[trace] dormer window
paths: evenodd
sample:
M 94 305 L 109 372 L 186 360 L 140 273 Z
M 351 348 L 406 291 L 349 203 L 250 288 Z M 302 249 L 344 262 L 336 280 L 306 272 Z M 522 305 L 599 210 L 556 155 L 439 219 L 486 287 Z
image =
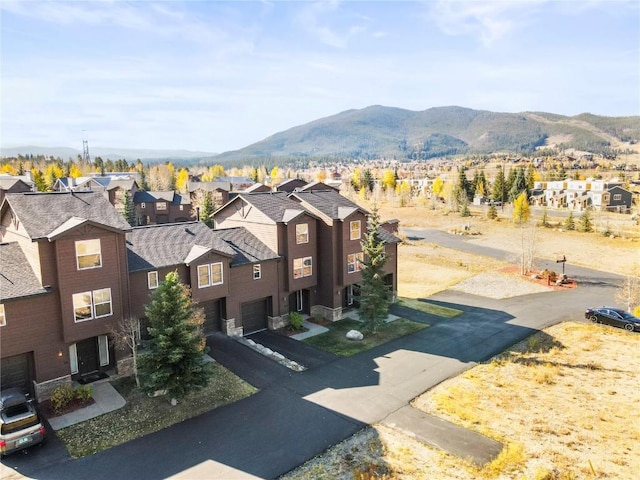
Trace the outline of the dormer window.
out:
M 197 267 L 198 279 L 198 288 L 203 288 L 211 286 L 219 285 L 223 283 L 223 265 L 221 262 L 204 265 L 200 265 Z
M 308 225 L 307 223 L 303 224 L 297 224 L 296 227 L 296 243 L 299 244 L 303 244 L 308 243 L 309 240 Z
M 100 239 L 95 239 L 91 240 L 75 241 L 77 265 L 78 270 L 83 270 L 88 269 L 97 268 L 102 267 Z
M 355 221 L 351 221 L 350 224 L 350 240 L 360 240 L 361 238 L 361 223 L 360 219 Z

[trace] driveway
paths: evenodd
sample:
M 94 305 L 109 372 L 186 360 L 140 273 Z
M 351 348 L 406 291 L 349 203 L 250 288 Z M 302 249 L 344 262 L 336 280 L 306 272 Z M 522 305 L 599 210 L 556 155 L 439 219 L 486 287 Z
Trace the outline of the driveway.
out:
M 256 395 L 153 434 L 89 457 L 77 460 L 59 458 L 49 465 L 18 460 L 11 465 L 27 477 L 47 479 L 179 478 L 188 479 L 276 478 L 368 425 L 389 418 L 391 422 L 413 398 L 437 384 L 494 355 L 539 329 L 566 320 L 581 320 L 585 305 L 612 303 L 620 277 L 586 269 L 575 269 L 580 288 L 497 300 L 447 290 L 432 297 L 428 301 L 462 310 L 463 314 L 454 319 L 434 321 L 430 327 L 349 358 L 337 358 L 320 352 L 312 356 L 311 368 L 298 374 L 229 339 L 218 337 L 211 339 L 211 356 L 262 390 Z M 281 347 L 296 355 L 296 346 L 291 339 Z M 459 249 L 465 242 L 453 240 Z M 300 350 L 310 347 L 299 345 Z

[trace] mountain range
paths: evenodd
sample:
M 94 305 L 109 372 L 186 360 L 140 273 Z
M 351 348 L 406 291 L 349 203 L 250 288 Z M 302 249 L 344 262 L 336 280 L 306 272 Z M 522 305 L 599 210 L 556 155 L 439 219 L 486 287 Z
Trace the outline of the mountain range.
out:
M 484 154 L 500 152 L 529 153 L 541 148 L 571 149 L 596 153 L 608 152 L 614 148 L 629 148 L 640 142 L 640 116 L 624 117 L 605 117 L 586 113 L 570 117 L 544 112 L 501 113 L 453 106 L 431 108 L 421 112 L 382 106 L 371 106 L 362 109 L 350 110 L 283 131 L 239 150 L 223 153 L 212 158 L 215 162 L 226 163 L 255 159 L 320 158 L 394 158 L 399 160 L 424 159 L 460 154 Z
M 502 113 L 452 106 L 416 111 L 384 106 L 372 106 L 361 109 L 349 110 L 274 134 L 261 141 L 238 150 L 217 154 L 179 150 L 170 151 L 111 148 L 93 148 L 90 155 L 115 160 L 122 158 L 129 160 L 163 161 L 170 160 L 177 163 L 189 163 L 234 165 L 251 164 L 283 164 L 296 161 L 327 160 L 396 159 L 402 161 L 460 155 L 500 153 L 531 153 L 542 148 L 559 151 L 571 149 L 607 155 L 613 152 L 640 152 L 640 116 L 608 117 L 584 113 L 573 117 L 541 112 Z M 14 156 L 18 154 L 51 155 L 63 158 L 75 158 L 83 152 L 73 149 L 38 147 L 1 148 L 1 156 Z

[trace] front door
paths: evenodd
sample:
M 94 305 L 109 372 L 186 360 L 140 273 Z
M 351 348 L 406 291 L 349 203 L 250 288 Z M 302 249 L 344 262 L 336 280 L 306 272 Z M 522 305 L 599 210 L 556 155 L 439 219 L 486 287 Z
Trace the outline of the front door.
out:
M 97 337 L 93 337 L 77 343 L 76 345 L 78 372 L 81 375 L 87 375 L 98 371 L 98 346 Z

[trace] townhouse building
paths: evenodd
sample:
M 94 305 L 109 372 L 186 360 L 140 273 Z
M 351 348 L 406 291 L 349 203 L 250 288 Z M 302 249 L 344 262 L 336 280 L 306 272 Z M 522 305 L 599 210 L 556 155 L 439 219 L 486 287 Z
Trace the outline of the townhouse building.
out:
M 593 208 L 597 210 L 625 213 L 629 212 L 633 202 L 633 193 L 625 188 L 623 182 L 612 180 L 593 179 L 581 180 L 567 180 L 540 182 L 535 182 L 533 191 L 530 198 L 530 204 L 538 206 L 547 206 L 553 208 L 564 208 L 581 211 L 587 208 Z
M 150 225 L 190 221 L 192 213 L 190 197 L 173 191 L 144 191 L 140 190 L 135 192 L 133 199 L 134 206 L 139 225 Z
M 363 254 L 360 242 L 365 233 L 367 212 L 332 189 L 297 192 L 240 193 L 213 214 L 214 230 L 197 221 L 131 227 L 102 192 L 9 193 L 0 207 L 0 365 L 2 387 L 16 386 L 34 393 L 38 400 L 46 399 L 54 387 L 75 381 L 86 382 L 109 375 L 127 373 L 130 368 L 130 354 L 114 347 L 114 333 L 123 319 L 140 318 L 145 332 L 144 306 L 168 272 L 176 271 L 198 307 L 203 309 L 205 332 L 240 336 L 264 329 L 276 329 L 287 325 L 292 310 L 337 321 L 345 309 L 355 306 Z M 397 225 L 387 223 L 379 230 L 387 252 L 387 281 L 395 295 L 397 288 Z

